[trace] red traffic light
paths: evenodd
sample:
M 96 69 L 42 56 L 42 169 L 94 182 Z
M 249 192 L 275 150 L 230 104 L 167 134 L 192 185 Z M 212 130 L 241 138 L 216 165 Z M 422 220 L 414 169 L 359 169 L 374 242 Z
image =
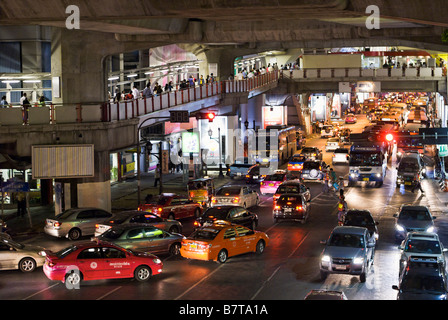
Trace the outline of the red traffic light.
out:
M 213 121 L 215 117 L 215 113 L 211 112 L 209 112 L 206 114 L 206 118 L 210 121 L 208 122 L 213 122 Z
M 385 135 L 385 137 L 388 142 L 390 142 L 394 140 L 394 138 L 393 134 L 389 133 Z

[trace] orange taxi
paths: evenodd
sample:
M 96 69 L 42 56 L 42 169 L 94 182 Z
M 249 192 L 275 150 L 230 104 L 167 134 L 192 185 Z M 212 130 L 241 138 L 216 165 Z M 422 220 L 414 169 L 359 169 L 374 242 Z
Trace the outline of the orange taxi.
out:
M 190 259 L 205 260 L 213 260 L 222 263 L 226 262 L 229 257 L 251 252 L 259 254 L 263 252 L 269 241 L 268 236 L 263 232 L 252 230 L 243 226 L 234 224 L 224 221 L 216 221 L 213 225 L 199 228 L 194 231 L 188 238 L 182 240 L 182 245 L 180 251 L 182 257 Z

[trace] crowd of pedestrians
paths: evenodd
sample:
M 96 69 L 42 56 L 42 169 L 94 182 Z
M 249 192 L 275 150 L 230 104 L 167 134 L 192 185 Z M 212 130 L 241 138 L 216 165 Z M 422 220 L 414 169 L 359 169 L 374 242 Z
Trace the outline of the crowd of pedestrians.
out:
M 149 81 L 145 88 L 140 92 L 135 85 L 131 90 L 124 90 L 120 92 L 118 86 L 115 90 L 113 98 L 109 92 L 109 100 L 116 102 L 127 100 L 132 100 L 140 98 L 149 98 L 153 96 L 157 96 L 163 93 L 171 92 L 176 89 L 178 90 L 182 90 L 211 83 L 216 81 L 215 77 L 212 72 L 211 74 L 206 76 L 206 79 L 202 74 L 198 80 L 191 74 L 188 79 L 184 79 L 175 85 L 170 81 L 163 86 L 156 82 L 152 85 Z

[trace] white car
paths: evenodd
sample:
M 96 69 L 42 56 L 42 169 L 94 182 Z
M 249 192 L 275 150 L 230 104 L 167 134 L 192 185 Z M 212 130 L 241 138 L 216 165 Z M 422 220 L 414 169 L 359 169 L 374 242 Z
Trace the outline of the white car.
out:
M 111 213 L 99 208 L 71 208 L 59 214 L 52 219 L 47 218 L 44 230 L 45 233 L 51 236 L 60 238 L 65 236 L 71 240 L 78 240 L 80 237 L 88 235 L 94 235 L 96 226 L 98 224 L 104 222 L 104 220 L 112 217 Z
M 44 248 L 37 246 L 33 245 L 23 244 L 17 242 L 8 237 L 0 236 L 0 270 L 20 270 L 25 273 L 34 271 L 38 267 L 42 267 L 45 261 L 45 256 L 40 253 L 44 251 Z
M 334 151 L 332 158 L 332 162 L 333 164 L 340 163 L 344 163 L 348 164 L 349 162 L 350 157 L 349 154 L 349 150 L 344 148 L 339 148 L 335 150 Z
M 411 256 L 416 257 L 423 258 L 430 258 L 437 259 L 437 262 L 443 266 L 444 270 L 446 266 L 445 253 L 448 249 L 444 248 L 436 233 L 420 232 L 409 232 L 406 237 L 398 248 L 401 252 L 400 263 L 400 275 L 405 265 L 405 264 Z
M 233 205 L 240 206 L 246 208 L 258 205 L 259 199 L 258 193 L 250 188 L 246 186 L 224 186 L 220 188 L 212 198 L 211 207 L 222 205 Z
M 332 125 L 324 125 L 321 130 L 321 138 L 335 137 L 334 136 L 334 129 Z
M 333 151 L 339 148 L 340 146 L 340 142 L 338 138 L 331 138 L 327 140 L 326 145 L 325 147 L 326 151 Z

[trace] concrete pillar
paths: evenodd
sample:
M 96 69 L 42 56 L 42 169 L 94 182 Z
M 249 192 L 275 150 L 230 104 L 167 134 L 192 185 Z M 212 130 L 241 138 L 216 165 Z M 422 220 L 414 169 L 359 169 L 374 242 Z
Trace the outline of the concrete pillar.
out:
M 199 62 L 199 67 L 200 71 L 199 74 L 204 76 L 204 79 L 213 72 L 216 80 L 227 80 L 231 74 L 233 75 L 234 71 L 233 67 L 234 61 L 237 55 L 235 55 L 234 51 L 227 49 L 211 49 L 198 55 L 198 59 L 203 61 Z M 217 68 L 216 74 L 211 68 L 216 64 Z
M 103 35 L 99 33 L 86 32 L 79 30 L 70 30 L 63 28 L 52 28 L 51 57 L 51 74 L 59 81 L 60 91 L 60 95 L 53 93 L 53 102 L 67 104 L 99 102 L 106 101 L 106 77 L 103 66 L 105 54 L 105 50 L 110 48 L 103 48 L 109 44 L 103 41 Z

